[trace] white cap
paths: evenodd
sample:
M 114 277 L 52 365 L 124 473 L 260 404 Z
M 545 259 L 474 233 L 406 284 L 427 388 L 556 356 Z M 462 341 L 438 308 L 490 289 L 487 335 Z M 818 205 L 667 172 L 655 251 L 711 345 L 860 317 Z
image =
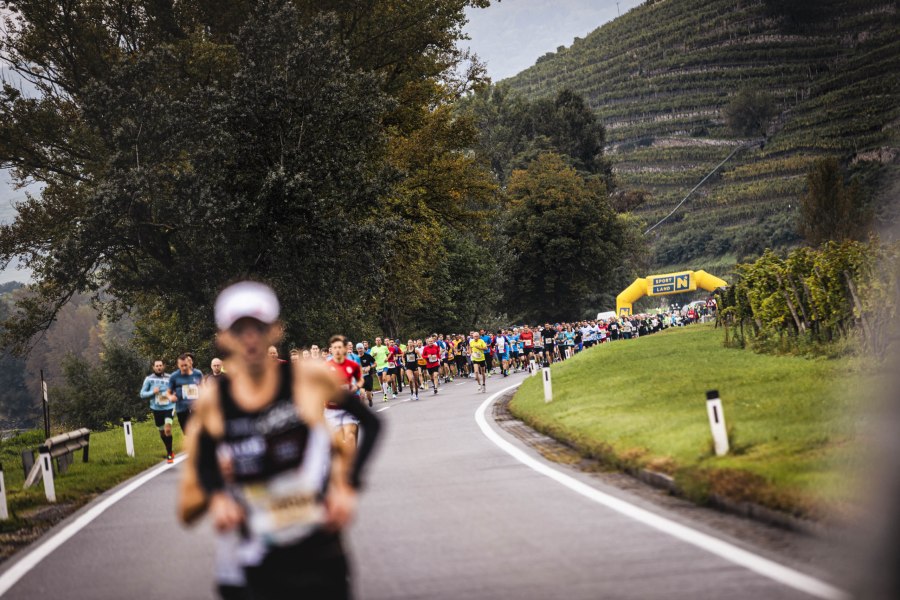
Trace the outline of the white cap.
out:
M 253 318 L 267 324 L 272 324 L 278 319 L 280 308 L 279 302 L 273 290 L 265 284 L 249 281 L 244 281 L 229 286 L 220 293 L 215 304 L 215 319 L 217 327 L 221 330 L 229 329 L 239 319 L 247 317 Z

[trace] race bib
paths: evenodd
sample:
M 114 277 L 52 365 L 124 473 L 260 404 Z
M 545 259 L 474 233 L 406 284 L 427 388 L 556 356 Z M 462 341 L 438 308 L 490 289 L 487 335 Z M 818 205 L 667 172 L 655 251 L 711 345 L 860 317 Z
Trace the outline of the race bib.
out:
M 427 359 L 428 361 L 428 363 L 434 363 L 438 362 L 438 360 L 437 356 L 433 355 L 429 355 Z
M 199 389 L 199 385 L 195 384 L 186 384 L 182 386 L 182 399 L 187 400 L 193 401 L 198 399 L 200 394 Z
M 392 369 L 396 367 L 396 363 L 392 361 L 389 361 L 387 364 L 388 368 L 390 368 Z
M 170 404 L 170 400 L 167 394 L 163 393 L 155 394 L 155 403 L 158 405 L 166 405 Z
M 257 536 L 269 544 L 286 545 L 301 540 L 324 522 L 325 514 L 324 507 L 317 497 L 315 490 L 303 485 L 296 472 L 290 471 L 275 477 L 265 483 L 249 484 L 241 487 L 248 511 L 248 526 L 252 535 Z

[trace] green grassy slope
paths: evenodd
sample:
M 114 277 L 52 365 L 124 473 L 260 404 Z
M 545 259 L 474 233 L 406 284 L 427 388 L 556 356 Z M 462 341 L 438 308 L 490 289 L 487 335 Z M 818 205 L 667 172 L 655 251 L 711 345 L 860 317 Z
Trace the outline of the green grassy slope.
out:
M 165 449 L 152 419 L 146 421 L 133 423 L 135 458 L 127 457 L 123 429 L 119 427 L 106 431 L 92 433 L 90 439 L 89 463 L 81 463 L 82 451 L 76 452 L 74 462 L 67 473 L 55 477 L 55 490 L 59 503 L 80 506 L 99 494 L 150 467 L 164 462 Z M 11 520 L 0 524 L 0 531 L 8 531 L 32 526 L 32 512 L 47 504 L 41 479 L 29 489 L 23 490 L 24 474 L 22 469 L 21 452 L 26 449 L 35 450 L 44 440 L 42 431 L 34 430 L 0 442 L 0 462 L 3 466 Z M 174 448 L 177 453 L 181 449 L 182 439 L 180 428 L 174 427 Z M 174 510 L 175 498 L 165 499 L 164 509 Z M 8 548 L 4 540 L 0 538 L 0 559 Z
M 700 268 L 710 257 L 737 256 L 765 245 L 790 245 L 793 225 L 809 164 L 818 157 L 836 156 L 847 162 L 875 159 L 869 151 L 898 144 L 900 125 L 900 17 L 896 0 L 841 0 L 837 13 L 796 31 L 783 19 L 772 18 L 761 0 L 666 0 L 636 8 L 566 48 L 540 58 L 537 64 L 505 82 L 528 97 L 540 97 L 567 86 L 584 95 L 607 128 L 607 151 L 621 188 L 650 190 L 654 198 L 636 211 L 651 224 L 666 214 L 710 169 L 744 141 L 728 133 L 721 110 L 743 88 L 768 90 L 777 100 L 779 114 L 764 148 L 742 152 L 655 235 L 656 261 L 659 265 L 693 264 Z
M 677 481 L 700 501 L 712 493 L 809 516 L 844 514 L 853 502 L 854 485 L 848 485 L 846 477 L 859 455 L 855 433 L 857 409 L 866 402 L 865 390 L 878 384 L 843 360 L 814 360 L 798 357 L 764 355 L 722 347 L 722 332 L 709 325 L 693 325 L 630 341 L 597 346 L 553 367 L 553 402 L 544 403 L 541 378 L 528 378 L 509 405 L 514 415 L 547 434 L 566 440 L 584 452 L 618 466 L 647 467 L 675 475 Z M 719 389 L 726 421 L 732 432 L 732 453 L 721 458 L 713 455 L 704 393 L 710 389 Z

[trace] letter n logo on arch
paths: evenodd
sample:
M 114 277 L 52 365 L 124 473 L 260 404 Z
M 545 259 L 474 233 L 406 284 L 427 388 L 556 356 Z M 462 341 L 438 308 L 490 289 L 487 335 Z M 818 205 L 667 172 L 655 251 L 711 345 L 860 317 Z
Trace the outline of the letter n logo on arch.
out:
M 684 274 L 675 276 L 675 291 L 690 290 L 690 274 Z

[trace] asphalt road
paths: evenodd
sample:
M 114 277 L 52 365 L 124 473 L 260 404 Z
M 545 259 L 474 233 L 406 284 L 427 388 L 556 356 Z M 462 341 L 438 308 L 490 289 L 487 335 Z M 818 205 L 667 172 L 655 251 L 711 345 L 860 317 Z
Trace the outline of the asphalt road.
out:
M 729 545 L 716 553 L 691 542 L 691 531 L 711 532 L 641 498 L 545 460 L 487 420 L 494 441 L 476 423 L 475 412 L 489 395 L 477 394 L 473 380 L 446 384 L 440 395 L 423 394 L 418 402 L 398 400 L 375 404 L 385 422 L 385 437 L 368 475 L 368 482 L 349 541 L 357 599 L 440 598 L 594 599 L 805 598 L 815 597 L 772 578 L 762 566 L 753 571 L 730 558 L 734 548 L 781 563 L 780 558 L 724 534 L 715 536 Z M 96 599 L 134 597 L 147 599 L 212 598 L 213 542 L 208 524 L 186 531 L 176 522 L 173 506 L 179 467 L 166 469 L 119 500 L 39 561 L 27 551 L 4 566 L 0 581 L 31 566 L 2 597 L 13 599 Z M 511 443 L 524 456 L 577 483 L 566 486 L 500 448 L 496 439 Z M 687 541 L 627 513 L 629 507 L 647 511 L 653 519 L 688 528 Z M 574 488 L 583 484 L 625 506 L 616 510 Z M 495 376 L 488 381 L 490 393 L 522 380 L 522 374 L 505 379 Z M 45 541 L 91 509 L 91 505 L 45 536 Z

